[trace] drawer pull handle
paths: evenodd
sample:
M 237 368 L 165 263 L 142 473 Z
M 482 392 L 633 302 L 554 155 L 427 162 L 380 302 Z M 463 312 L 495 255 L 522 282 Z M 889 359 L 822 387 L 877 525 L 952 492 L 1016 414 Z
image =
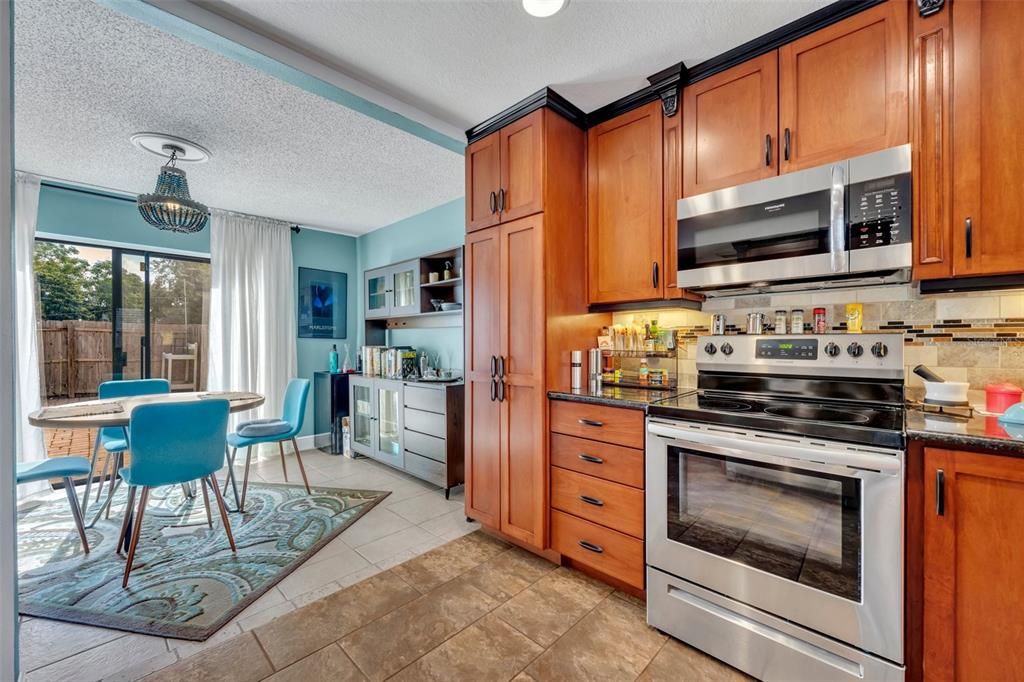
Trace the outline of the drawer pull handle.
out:
M 603 548 L 598 545 L 582 540 L 578 541 L 579 546 L 589 551 L 596 553 L 603 553 Z
M 591 505 L 600 507 L 604 506 L 604 502 L 600 499 L 585 495 L 580 495 L 579 498 L 581 501 Z
M 603 427 L 603 422 L 598 421 L 589 419 L 582 418 L 578 420 L 579 424 L 587 426 L 598 427 Z
M 578 458 L 583 461 L 596 464 L 602 464 L 605 462 L 602 458 L 586 454 L 579 454 Z

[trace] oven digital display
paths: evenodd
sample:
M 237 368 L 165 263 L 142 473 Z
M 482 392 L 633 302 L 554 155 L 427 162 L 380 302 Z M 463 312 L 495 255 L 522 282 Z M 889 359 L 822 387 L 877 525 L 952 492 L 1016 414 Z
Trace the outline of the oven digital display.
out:
M 768 359 L 787 359 L 816 360 L 818 356 L 818 339 L 813 339 L 763 339 L 756 342 L 756 357 Z

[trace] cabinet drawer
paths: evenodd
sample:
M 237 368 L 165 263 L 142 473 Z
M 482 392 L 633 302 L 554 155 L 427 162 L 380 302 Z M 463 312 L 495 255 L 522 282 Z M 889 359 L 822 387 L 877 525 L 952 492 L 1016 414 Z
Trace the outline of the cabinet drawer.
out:
M 406 430 L 404 434 L 404 445 L 407 451 L 411 451 L 419 455 L 441 462 L 446 462 L 446 440 L 412 431 Z
M 585 564 L 640 589 L 644 588 L 644 543 L 640 540 L 559 511 L 551 510 L 552 547 L 561 554 L 581 563 Z
M 404 402 L 405 406 L 417 409 L 442 414 L 446 413 L 445 407 L 446 393 L 444 389 L 427 388 L 420 386 L 410 384 L 406 384 L 404 394 L 405 400 Z
M 642 489 L 644 485 L 644 451 L 562 434 L 552 433 L 551 438 L 551 464 L 556 466 Z
M 644 539 L 644 491 L 556 467 L 551 468 L 551 503 L 552 507 L 638 538 Z
M 404 467 L 407 472 L 415 476 L 441 487 L 445 487 L 446 483 L 446 467 L 443 463 L 406 451 L 404 454 Z
M 446 419 L 444 415 L 406 407 L 404 411 L 404 423 L 406 428 L 422 433 L 442 438 L 446 436 Z
M 550 427 L 553 432 L 561 433 L 640 449 L 644 448 L 644 411 L 581 403 L 553 400 L 550 409 Z

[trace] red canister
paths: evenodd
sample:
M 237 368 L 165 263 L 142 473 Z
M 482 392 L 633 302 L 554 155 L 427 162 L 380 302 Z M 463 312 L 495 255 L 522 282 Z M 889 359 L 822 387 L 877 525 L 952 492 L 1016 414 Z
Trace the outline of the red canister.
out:
M 993 413 L 1002 414 L 1011 406 L 1021 402 L 1023 390 L 1015 385 L 1007 383 L 1000 384 L 990 384 L 985 387 L 986 397 L 986 411 Z

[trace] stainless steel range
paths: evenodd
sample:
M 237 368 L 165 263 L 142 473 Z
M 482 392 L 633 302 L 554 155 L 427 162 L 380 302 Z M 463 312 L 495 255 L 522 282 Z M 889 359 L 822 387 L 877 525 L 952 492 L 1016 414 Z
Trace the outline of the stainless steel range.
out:
M 648 623 L 762 680 L 903 680 L 903 612 L 904 378 L 902 338 L 896 335 L 843 335 L 801 336 L 703 336 L 698 343 L 698 392 L 649 406 L 646 470 L 646 508 Z

